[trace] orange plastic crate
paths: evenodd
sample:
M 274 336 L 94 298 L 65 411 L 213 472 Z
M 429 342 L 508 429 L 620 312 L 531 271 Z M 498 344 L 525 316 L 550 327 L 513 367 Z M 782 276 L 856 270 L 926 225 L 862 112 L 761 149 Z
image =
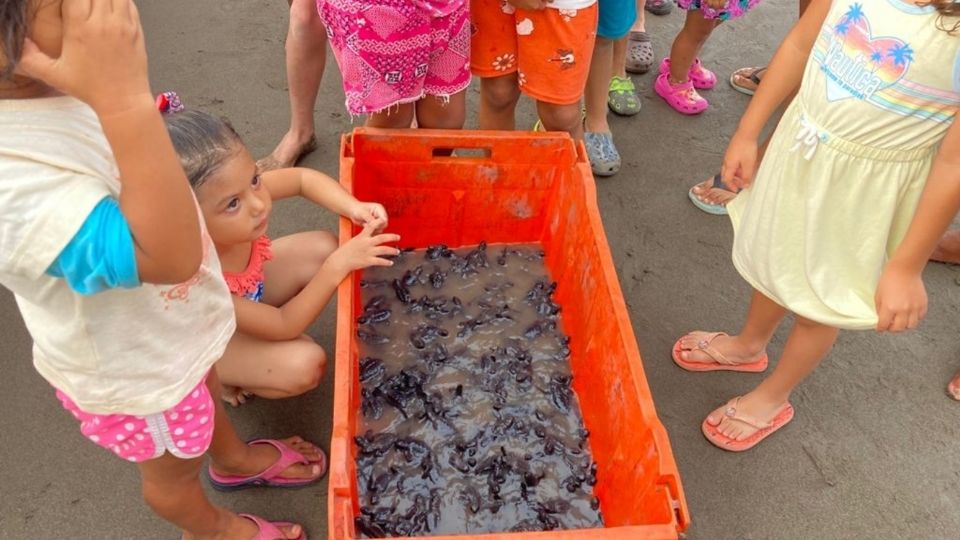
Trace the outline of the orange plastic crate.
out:
M 342 139 L 340 182 L 360 200 L 382 202 L 390 215 L 388 231 L 402 235 L 401 245 L 421 248 L 442 242 L 453 248 L 480 243 L 540 243 L 547 254 L 546 264 L 558 286 L 554 299 L 561 305 L 564 329 L 571 338 L 573 381 L 598 469 L 594 493 L 600 500 L 606 528 L 542 532 L 419 537 L 435 540 L 603 540 L 675 539 L 691 522 L 677 469 L 664 427 L 657 417 L 597 207 L 594 183 L 584 149 L 565 134 L 541 133 L 359 129 Z M 340 284 L 338 295 L 334 417 L 329 485 L 329 539 L 350 540 L 357 538 L 353 519 L 359 512 L 354 443 L 360 401 L 356 320 L 361 309 L 358 272 Z M 340 241 L 346 241 L 359 231 L 348 219 L 340 220 Z M 456 157 L 445 157 L 448 149 L 458 149 Z

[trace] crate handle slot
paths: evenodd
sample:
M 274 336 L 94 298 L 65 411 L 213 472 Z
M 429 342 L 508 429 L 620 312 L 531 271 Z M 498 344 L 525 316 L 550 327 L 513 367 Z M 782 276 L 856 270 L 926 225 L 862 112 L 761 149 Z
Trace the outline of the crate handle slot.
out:
M 476 147 L 446 146 L 432 147 L 432 158 L 439 158 L 462 159 L 491 159 L 494 150 L 490 147 Z

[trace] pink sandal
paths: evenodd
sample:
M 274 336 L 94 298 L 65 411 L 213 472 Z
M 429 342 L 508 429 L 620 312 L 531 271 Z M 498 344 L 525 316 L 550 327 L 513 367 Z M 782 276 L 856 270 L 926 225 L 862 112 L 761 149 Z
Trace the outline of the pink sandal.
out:
M 311 463 L 304 455 L 288 446 L 281 441 L 272 439 L 259 439 L 248 442 L 247 445 L 264 444 L 271 445 L 279 451 L 280 457 L 269 467 L 258 474 L 250 476 L 236 476 L 222 475 L 215 472 L 211 464 L 207 470 L 211 486 L 220 491 L 234 491 L 247 488 L 260 486 L 269 487 L 302 487 L 315 483 L 327 473 L 327 459 L 325 453 L 317 447 L 321 459 L 316 462 L 320 468 L 320 473 L 313 479 L 284 478 L 279 475 L 292 465 L 299 464 L 306 465 Z
M 729 419 L 740 422 L 757 429 L 755 433 L 742 440 L 731 439 L 719 431 L 718 427 L 710 424 L 708 418 L 703 421 L 702 426 L 703 435 L 713 444 L 724 450 L 735 452 L 749 450 L 791 421 L 794 416 L 794 409 L 789 402 L 784 404 L 776 413 L 772 421 L 768 423 L 762 423 L 751 417 L 738 413 L 737 408 L 742 395 L 728 401 L 724 414 Z
M 280 527 L 290 527 L 295 523 L 278 521 L 276 522 L 270 522 L 256 516 L 249 514 L 240 513 L 239 516 L 250 520 L 254 522 L 258 529 L 258 533 L 250 540 L 286 540 L 286 537 L 280 529 Z M 307 540 L 306 532 L 301 528 L 301 534 L 293 540 Z M 181 540 L 184 540 L 185 536 L 181 536 Z

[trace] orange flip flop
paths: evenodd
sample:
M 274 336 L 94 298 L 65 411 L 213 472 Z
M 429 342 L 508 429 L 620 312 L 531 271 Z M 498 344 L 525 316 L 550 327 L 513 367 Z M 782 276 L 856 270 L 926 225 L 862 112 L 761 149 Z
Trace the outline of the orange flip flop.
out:
M 766 371 L 768 365 L 768 356 L 765 351 L 755 361 L 747 363 L 735 363 L 730 360 L 710 345 L 717 337 L 729 335 L 721 332 L 710 333 L 697 331 L 686 335 L 677 340 L 672 350 L 672 356 L 675 363 L 682 368 L 689 371 L 697 372 L 716 371 L 720 370 L 755 373 Z M 685 350 L 681 348 L 681 340 L 696 333 L 704 334 L 698 342 L 696 348 L 689 351 L 700 350 L 714 359 L 712 363 L 685 361 L 679 354 Z
M 786 403 L 779 409 L 771 422 L 767 423 L 762 423 L 751 417 L 738 413 L 737 408 L 742 395 L 730 400 L 724 413 L 727 418 L 740 422 L 757 429 L 755 433 L 742 440 L 732 439 L 719 432 L 718 427 L 711 425 L 706 418 L 702 424 L 702 431 L 707 440 L 719 448 L 733 452 L 741 452 L 751 449 L 767 437 L 791 421 L 794 416 L 794 410 L 790 402 Z

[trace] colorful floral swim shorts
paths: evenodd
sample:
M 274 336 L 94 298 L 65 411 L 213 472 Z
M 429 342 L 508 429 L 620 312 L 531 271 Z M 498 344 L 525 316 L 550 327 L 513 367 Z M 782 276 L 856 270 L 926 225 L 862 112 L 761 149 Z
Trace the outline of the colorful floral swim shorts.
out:
M 362 115 L 380 112 L 400 104 L 414 102 L 426 96 L 447 97 L 465 90 L 470 83 L 470 33 L 469 10 L 464 0 L 411 2 L 407 0 L 318 0 L 318 10 L 327 30 L 329 41 L 341 70 L 347 110 L 352 114 Z

